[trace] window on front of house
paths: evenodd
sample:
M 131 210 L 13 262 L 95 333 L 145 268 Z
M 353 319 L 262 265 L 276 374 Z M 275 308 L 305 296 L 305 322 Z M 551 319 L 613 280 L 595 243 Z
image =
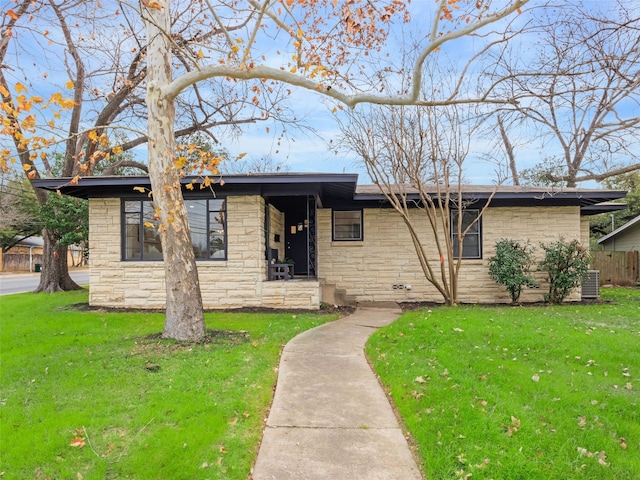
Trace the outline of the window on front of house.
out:
M 462 259 L 478 259 L 482 258 L 481 243 L 481 218 L 479 218 L 479 210 L 463 210 L 462 225 L 461 232 L 464 232 L 470 224 L 474 223 L 464 236 L 462 248 Z M 451 232 L 454 258 L 458 258 L 459 254 L 458 239 L 458 220 L 459 210 L 451 210 Z
M 359 241 L 363 240 L 363 217 L 362 210 L 353 210 L 349 211 L 333 211 L 333 241 Z
M 204 200 L 185 200 L 194 252 L 197 260 L 226 260 L 226 201 L 222 199 L 206 199 Z M 151 200 L 124 200 L 123 205 L 123 213 L 122 217 L 123 229 L 123 260 L 162 260 L 162 248 L 154 217 L 155 209 Z

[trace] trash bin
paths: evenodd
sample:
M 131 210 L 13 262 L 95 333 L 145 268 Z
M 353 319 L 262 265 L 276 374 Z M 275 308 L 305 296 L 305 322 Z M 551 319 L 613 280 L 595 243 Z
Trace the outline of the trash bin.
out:
M 35 266 L 35 272 L 38 273 L 42 271 L 42 264 L 36 263 Z

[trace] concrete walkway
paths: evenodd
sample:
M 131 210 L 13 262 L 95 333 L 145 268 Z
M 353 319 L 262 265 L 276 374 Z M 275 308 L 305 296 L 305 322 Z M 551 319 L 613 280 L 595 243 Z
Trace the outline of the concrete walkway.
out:
M 280 364 L 277 388 L 252 477 L 256 480 L 358 480 L 418 480 L 422 478 L 387 398 L 366 360 L 363 348 L 369 336 L 378 328 L 394 321 L 402 312 L 393 303 L 379 306 L 359 307 L 354 314 L 302 333 L 289 342 L 284 349 Z

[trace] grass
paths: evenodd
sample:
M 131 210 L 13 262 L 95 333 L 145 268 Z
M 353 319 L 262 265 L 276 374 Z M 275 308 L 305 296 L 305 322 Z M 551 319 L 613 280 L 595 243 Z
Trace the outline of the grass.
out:
M 163 316 L 159 314 L 83 311 L 74 305 L 87 302 L 87 291 L 48 295 L 21 294 L 2 297 L 0 301 L 1 354 L 0 397 L 0 476 L 4 479 L 188 479 L 246 479 L 254 461 L 277 375 L 276 369 L 282 345 L 301 331 L 336 317 L 312 314 L 211 313 L 206 315 L 207 328 L 220 331 L 210 342 L 200 345 L 186 345 L 151 337 L 162 330 Z
M 441 307 L 407 312 L 398 321 L 374 334 L 367 346 L 367 352 L 414 440 L 426 477 L 430 479 L 610 479 L 623 480 L 640 478 L 640 330 L 640 289 L 609 289 L 601 291 L 606 304 L 527 307 Z

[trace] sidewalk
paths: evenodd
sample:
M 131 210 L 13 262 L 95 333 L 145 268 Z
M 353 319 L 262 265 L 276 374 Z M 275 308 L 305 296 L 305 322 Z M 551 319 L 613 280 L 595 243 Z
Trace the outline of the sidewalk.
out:
M 378 328 L 394 321 L 402 313 L 397 306 L 387 304 L 380 307 L 367 306 L 360 308 L 352 315 L 302 333 L 289 342 L 284 349 L 280 364 L 278 381 L 273 403 L 252 477 L 255 480 L 359 480 L 418 480 L 422 478 L 386 396 L 366 360 L 363 348 L 368 337 Z

